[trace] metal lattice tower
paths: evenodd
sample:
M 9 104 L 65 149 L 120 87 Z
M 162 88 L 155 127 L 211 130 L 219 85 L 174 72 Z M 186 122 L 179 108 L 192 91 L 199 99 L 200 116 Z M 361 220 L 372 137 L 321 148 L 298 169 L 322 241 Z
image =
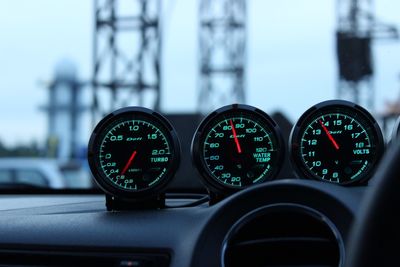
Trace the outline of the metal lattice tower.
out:
M 337 90 L 337 97 L 350 100 L 371 109 L 374 109 L 374 100 L 375 94 L 373 81 L 374 69 L 372 51 L 372 41 L 375 39 L 391 39 L 399 37 L 395 27 L 378 22 L 375 17 L 374 13 L 372 0 L 337 0 L 337 52 L 339 68 L 339 78 Z
M 93 55 L 93 75 L 92 79 L 93 91 L 93 104 L 92 114 L 95 123 L 99 117 L 117 108 L 130 105 L 136 105 L 145 106 L 159 110 L 160 106 L 161 75 L 160 71 L 161 51 L 161 5 L 160 0 L 95 0 L 94 4 L 95 20 L 95 25 Z
M 198 106 L 199 111 L 206 113 L 222 105 L 234 103 L 245 103 L 245 80 L 246 46 L 246 0 L 200 0 L 199 13 L 199 40 L 200 60 L 199 64 L 200 72 Z

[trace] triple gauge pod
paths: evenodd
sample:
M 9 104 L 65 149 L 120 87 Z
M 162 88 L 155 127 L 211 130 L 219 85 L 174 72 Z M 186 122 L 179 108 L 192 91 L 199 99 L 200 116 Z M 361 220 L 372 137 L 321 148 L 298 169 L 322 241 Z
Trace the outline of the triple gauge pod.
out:
M 141 107 L 128 107 L 113 112 L 100 121 L 94 130 L 89 142 L 88 157 L 90 168 L 97 183 L 106 194 L 106 202 L 108 210 L 157 207 L 164 207 L 165 203 L 164 193 L 178 167 L 180 159 L 180 146 L 176 132 L 167 119 L 158 113 Z M 215 202 L 224 197 L 247 187 L 275 179 L 279 173 L 284 159 L 285 146 L 280 128 L 274 120 L 261 110 L 247 105 L 233 104 L 219 109 L 206 116 L 195 132 L 191 146 L 192 160 L 211 196 L 211 201 Z M 300 178 L 307 178 L 344 185 L 362 184 L 371 177 L 383 153 L 384 145 L 382 134 L 378 125 L 372 116 L 364 108 L 349 102 L 336 100 L 323 102 L 314 106 L 302 115 L 293 128 L 289 142 L 289 152 L 293 167 Z

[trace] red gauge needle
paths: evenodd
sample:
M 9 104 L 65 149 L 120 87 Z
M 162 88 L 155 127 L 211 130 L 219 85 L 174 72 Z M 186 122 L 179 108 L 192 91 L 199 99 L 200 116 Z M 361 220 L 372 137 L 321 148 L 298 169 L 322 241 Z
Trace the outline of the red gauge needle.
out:
M 321 120 L 319 122 L 327 136 L 328 136 L 329 139 L 332 143 L 336 150 L 339 150 L 339 146 L 338 144 L 333 137 L 327 128 Z
M 239 154 L 242 153 L 241 147 L 239 141 L 237 137 L 236 130 L 232 121 L 233 120 L 230 120 L 230 124 L 232 129 L 233 135 L 237 150 Z
M 128 161 L 125 165 L 121 173 L 121 175 L 125 175 L 126 172 L 130 166 L 137 153 L 137 151 L 133 151 L 133 152 L 130 157 Z

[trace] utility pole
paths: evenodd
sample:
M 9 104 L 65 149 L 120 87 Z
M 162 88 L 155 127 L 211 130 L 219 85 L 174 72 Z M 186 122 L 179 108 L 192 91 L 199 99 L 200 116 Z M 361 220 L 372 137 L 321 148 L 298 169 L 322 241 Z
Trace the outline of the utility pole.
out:
M 156 110 L 160 110 L 161 72 L 161 5 L 160 0 L 94 0 L 95 24 L 93 47 L 93 64 L 92 85 L 93 89 L 92 100 L 92 118 L 94 123 L 107 113 L 124 106 L 135 105 L 146 106 Z
M 198 108 L 201 113 L 206 113 L 222 105 L 245 102 L 245 76 L 246 54 L 246 0 L 200 0 L 199 9 L 199 70 L 200 74 L 198 104 Z

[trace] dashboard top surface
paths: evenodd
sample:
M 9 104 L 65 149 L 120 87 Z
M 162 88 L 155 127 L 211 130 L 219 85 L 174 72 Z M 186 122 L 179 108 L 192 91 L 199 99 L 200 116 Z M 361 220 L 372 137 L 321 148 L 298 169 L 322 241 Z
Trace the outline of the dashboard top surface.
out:
M 223 238 L 234 222 L 256 208 L 275 203 L 294 203 L 308 206 L 319 210 L 330 218 L 338 227 L 345 239 L 349 228 L 348 218 L 340 217 L 346 213 L 353 217 L 356 213 L 365 191 L 367 187 L 343 187 L 314 181 L 285 180 L 269 183 L 240 192 L 212 206 L 205 204 L 196 207 L 186 208 L 171 208 L 155 210 L 142 210 L 111 212 L 107 212 L 104 205 L 104 195 L 3 195 L 0 201 L 0 231 L 2 235 L 0 242 L 0 248 L 7 249 L 56 248 L 83 249 L 81 248 L 100 249 L 109 248 L 110 250 L 127 249 L 131 251 L 148 251 L 161 250 L 168 251 L 171 255 L 171 266 L 189 266 L 192 259 L 198 251 L 207 250 L 209 240 L 214 231 L 220 231 L 221 238 L 215 237 L 215 246 L 220 246 Z M 168 206 L 184 204 L 194 200 L 188 199 L 167 199 Z

